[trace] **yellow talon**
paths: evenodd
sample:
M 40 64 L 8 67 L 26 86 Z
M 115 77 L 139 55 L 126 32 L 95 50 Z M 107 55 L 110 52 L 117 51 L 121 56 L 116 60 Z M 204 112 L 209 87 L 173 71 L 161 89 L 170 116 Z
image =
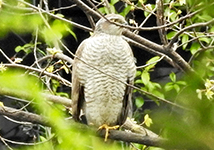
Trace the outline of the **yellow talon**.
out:
M 119 128 L 119 125 L 113 126 L 111 126 L 111 127 L 106 124 L 101 125 L 98 129 L 98 130 L 105 129 L 106 129 L 105 137 L 104 141 L 106 142 L 109 134 L 109 132 L 108 134 L 109 130 L 115 130 Z

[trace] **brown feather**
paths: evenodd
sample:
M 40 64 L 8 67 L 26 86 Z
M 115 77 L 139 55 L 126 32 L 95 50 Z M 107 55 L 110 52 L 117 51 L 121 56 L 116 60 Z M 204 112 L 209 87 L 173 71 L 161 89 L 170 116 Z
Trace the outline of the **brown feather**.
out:
M 77 59 L 80 58 L 81 58 L 81 54 L 83 49 L 84 49 L 84 40 L 78 48 L 76 52 L 76 56 L 77 56 L 74 60 L 72 68 L 72 97 L 71 95 L 72 101 L 72 117 L 73 117 L 75 121 L 79 121 L 80 119 L 80 113 L 84 100 L 84 95 L 83 88 L 80 84 L 77 74 L 77 64 L 80 60 Z

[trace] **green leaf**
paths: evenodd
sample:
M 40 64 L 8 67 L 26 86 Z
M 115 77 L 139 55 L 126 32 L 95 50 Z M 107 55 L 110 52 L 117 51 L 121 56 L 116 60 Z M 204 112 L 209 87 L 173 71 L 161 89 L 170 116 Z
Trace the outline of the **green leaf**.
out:
M 148 60 L 146 64 L 151 64 L 145 68 L 147 71 L 148 71 L 153 68 L 154 68 L 157 63 L 156 61 L 157 61 L 161 58 L 158 56 L 154 56 L 156 57 L 152 57 L 149 61 Z
M 180 85 L 184 85 L 185 87 L 186 83 L 185 81 L 177 81 L 176 83 Z
M 203 21 L 211 21 L 209 20 L 213 19 L 210 15 L 206 14 L 201 14 L 196 16 Z
M 67 31 L 75 38 L 76 42 L 77 40 L 76 34 L 71 30 L 71 28 L 66 25 L 65 26 L 66 31 Z
M 180 90 L 180 89 L 179 85 L 175 84 L 173 85 L 175 90 L 176 90 L 177 94 Z
M 176 12 L 171 10 L 169 17 L 171 20 L 171 21 L 175 21 L 177 18 L 177 13 Z
M 190 48 L 190 52 L 193 54 L 195 54 L 198 50 L 200 48 L 200 44 L 197 42 L 196 42 L 192 44 Z
M 173 84 L 174 83 L 170 82 L 168 83 L 164 86 L 164 90 L 168 92 L 169 91 L 171 91 L 174 87 L 173 88 Z
M 187 34 L 184 34 L 182 37 L 182 45 L 183 43 L 182 47 L 184 51 L 185 50 L 188 44 L 187 41 L 188 43 L 189 37 Z M 185 44 L 184 45 L 184 43 L 185 43 Z
M 133 6 L 129 5 L 128 6 L 124 8 L 122 12 L 119 14 L 125 17 L 130 11 L 132 7 Z
M 138 97 L 135 99 L 135 103 L 137 107 L 137 108 L 141 108 L 142 107 L 144 103 L 144 99 L 142 97 Z
M 175 35 L 177 32 L 176 31 L 172 31 L 167 34 L 167 39 L 172 39 Z
M 19 52 L 23 50 L 23 51 L 28 54 L 33 51 L 31 50 L 34 48 L 34 44 L 30 43 L 28 43 L 22 46 L 17 46 L 15 49 L 16 52 Z
M 24 49 L 23 48 L 22 46 L 18 46 L 15 48 L 15 52 L 19 52 Z
M 176 82 L 176 76 L 174 72 L 172 72 L 169 76 L 172 82 Z
M 204 42 L 208 44 L 212 41 L 211 40 L 210 38 L 202 37 L 204 38 L 199 38 L 199 40 Z
M 112 5 L 116 4 L 119 0 L 111 0 L 110 4 Z
M 147 17 L 150 13 L 151 12 L 144 11 L 144 16 Z
M 156 90 L 151 93 L 161 98 L 165 98 L 164 94 L 161 92 Z
M 134 82 L 137 84 L 142 84 L 143 83 L 141 79 L 138 79 Z
M 101 7 L 98 9 L 99 11 L 100 12 L 103 14 L 106 14 L 105 7 Z
M 150 81 L 150 75 L 147 71 L 143 71 L 141 75 L 141 79 L 144 84 L 147 85 Z
M 141 71 L 137 71 L 135 76 L 137 77 L 141 75 Z

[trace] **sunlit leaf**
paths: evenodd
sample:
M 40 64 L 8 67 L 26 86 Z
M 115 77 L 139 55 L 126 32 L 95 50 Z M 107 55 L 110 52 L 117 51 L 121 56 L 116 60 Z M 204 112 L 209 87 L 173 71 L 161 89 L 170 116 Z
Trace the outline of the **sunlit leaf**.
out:
M 49 66 L 46 70 L 48 72 L 52 73 L 54 70 L 54 66 L 53 65 Z
M 181 90 L 180 89 L 179 85 L 175 84 L 173 86 L 177 93 Z
M 123 9 L 123 11 L 119 14 L 125 17 L 130 11 L 131 9 L 132 11 L 132 7 L 133 6 L 129 5 Z
M 202 91 L 199 89 L 197 89 L 196 92 L 198 95 L 197 95 L 199 99 L 202 99 Z
M 202 38 L 199 38 L 199 40 L 207 43 L 208 45 L 211 41 L 211 39 L 209 38 L 204 38 L 206 37 Z
M 137 79 L 135 82 L 136 84 L 140 84 L 143 83 L 141 79 Z
M 154 68 L 157 63 L 157 61 L 161 58 L 158 56 L 154 56 L 156 57 L 152 57 L 149 61 L 148 60 L 146 64 L 151 64 L 145 68 L 147 71 L 148 71 L 153 68 Z
M 150 75 L 147 71 L 143 71 L 141 75 L 141 78 L 142 82 L 146 85 L 149 83 L 150 79 Z
M 176 84 L 182 85 L 186 85 L 187 83 L 184 81 L 176 81 Z
M 205 93 L 205 94 L 209 100 L 213 99 L 214 92 L 210 90 L 207 90 Z
M 68 75 L 69 73 L 69 69 L 64 65 L 60 68 L 63 69 Z
M 4 103 L 0 101 L 0 107 L 4 107 Z
M 180 5 L 182 5 L 186 4 L 186 0 L 179 0 Z
M 137 70 L 136 73 L 135 77 L 136 76 L 137 77 L 141 75 L 141 71 Z
M 150 125 L 153 124 L 153 122 L 151 118 L 150 118 L 148 114 L 147 113 L 144 117 L 144 122 L 147 127 L 148 127 L 152 126 Z
M 168 83 L 164 86 L 164 90 L 167 91 L 172 91 L 170 90 L 174 89 L 173 84 L 174 83 L 170 82 Z
M 176 75 L 173 71 L 172 74 L 171 72 L 169 76 L 172 82 L 176 82 Z
M 5 66 L 1 61 L 0 66 L 0 72 L 2 72 L 6 71 L 6 67 Z
M 175 35 L 177 32 L 176 31 L 172 31 L 167 34 L 167 39 L 172 39 Z
M 185 34 L 182 36 L 182 45 L 183 43 L 182 47 L 184 51 L 185 50 L 188 44 L 187 41 L 188 43 L 189 37 L 189 36 Z
M 119 0 L 111 0 L 110 3 L 112 5 L 116 4 Z

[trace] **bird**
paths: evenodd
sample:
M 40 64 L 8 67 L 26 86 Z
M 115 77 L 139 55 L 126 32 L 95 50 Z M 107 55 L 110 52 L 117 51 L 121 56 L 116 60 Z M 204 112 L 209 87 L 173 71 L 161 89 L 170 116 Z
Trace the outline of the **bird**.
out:
M 124 17 L 118 14 L 108 14 L 103 17 L 96 23 L 93 35 L 83 41 L 77 49 L 73 63 L 72 70 L 72 97 L 71 95 L 72 103 L 72 116 L 75 121 L 81 122 L 81 112 L 83 112 L 88 125 L 98 127 L 98 129 L 106 129 L 105 140 L 107 142 L 108 133 L 109 129 L 116 129 L 123 124 L 128 116 L 131 116 L 132 102 L 132 89 L 129 85 L 133 85 L 136 71 L 135 59 L 131 48 L 127 42 L 123 39 L 122 33 L 124 29 L 120 24 L 127 24 L 127 23 Z

